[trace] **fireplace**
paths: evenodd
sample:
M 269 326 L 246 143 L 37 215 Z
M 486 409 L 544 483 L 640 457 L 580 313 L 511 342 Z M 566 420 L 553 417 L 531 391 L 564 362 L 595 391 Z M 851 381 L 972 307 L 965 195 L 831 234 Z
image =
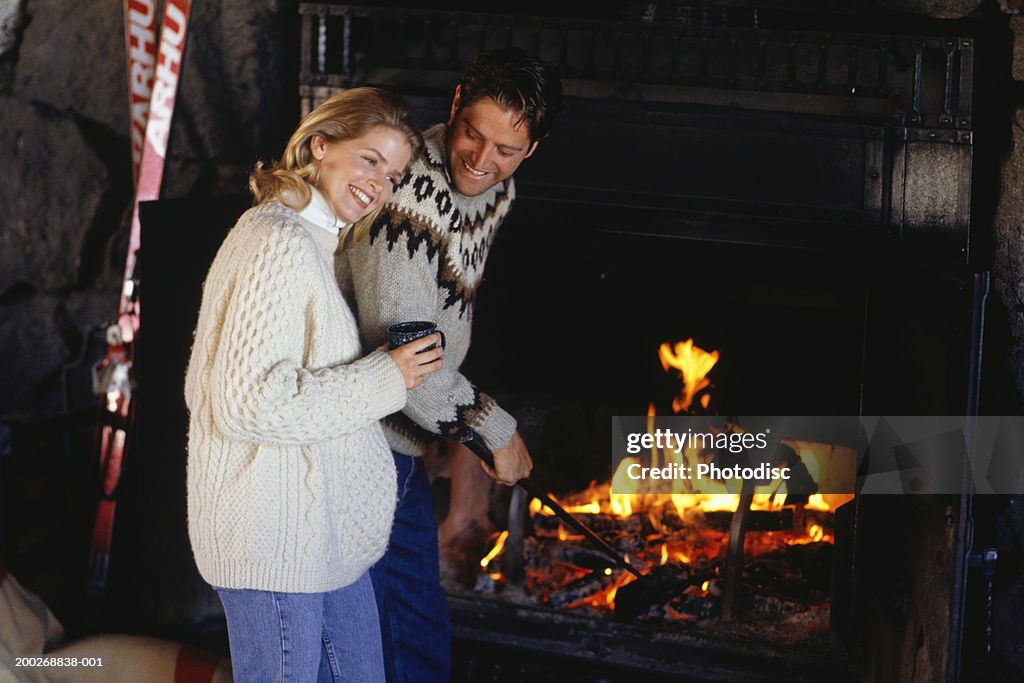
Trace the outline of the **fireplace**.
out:
M 735 500 L 723 511 L 633 501 L 639 513 L 628 517 L 609 510 L 616 500 L 580 501 L 580 491 L 609 480 L 611 419 L 618 415 L 670 415 L 680 379 L 661 365 L 658 349 L 688 340 L 720 356 L 696 409 L 710 415 L 970 415 L 977 410 L 981 335 L 987 282 L 972 231 L 974 38 L 957 35 L 855 34 L 787 25 L 783 15 L 677 9 L 671 16 L 572 19 L 310 4 L 303 6 L 301 96 L 307 110 L 337 89 L 366 83 L 402 91 L 423 123 L 445 120 L 452 86 L 465 63 L 478 49 L 512 43 L 560 66 L 569 98 L 568 114 L 516 176 L 520 198 L 494 244 L 475 314 L 474 346 L 465 373 L 515 413 L 536 461 L 535 480 L 604 531 L 643 570 L 673 568 L 683 589 L 639 615 L 614 615 L 614 594 L 625 581 L 556 523 L 508 490 L 484 502 L 483 519 L 507 534 L 504 551 L 479 564 L 497 540 L 485 532 L 451 545 L 449 588 L 455 630 L 458 680 L 637 680 L 860 680 L 954 679 L 960 674 L 971 497 L 964 495 L 760 499 L 747 516 L 742 554 L 727 548 L 737 536 Z M 440 516 L 464 516 L 467 469 L 453 444 L 435 460 L 461 474 L 435 479 Z

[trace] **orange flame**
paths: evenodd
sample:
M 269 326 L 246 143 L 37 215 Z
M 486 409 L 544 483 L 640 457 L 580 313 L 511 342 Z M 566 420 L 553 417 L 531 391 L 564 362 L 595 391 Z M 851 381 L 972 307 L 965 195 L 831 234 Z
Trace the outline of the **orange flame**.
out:
M 510 533 L 505 529 L 498 537 L 494 547 L 491 550 L 485 557 L 480 560 L 480 564 L 482 568 L 486 569 L 491 560 L 493 560 L 504 548 L 506 539 Z
M 553 516 L 556 514 L 539 500 L 541 499 L 533 498 L 529 505 L 529 511 L 531 518 L 539 514 L 546 516 Z M 555 500 L 553 495 L 549 494 L 553 501 Z
M 628 494 L 614 493 L 609 490 L 610 508 L 612 513 L 621 517 L 629 517 L 633 511 L 631 499 L 632 494 Z M 635 482 L 628 477 L 628 465 L 627 461 L 636 462 L 635 459 L 625 458 L 613 476 L 611 488 L 620 491 L 635 489 Z
M 599 502 L 596 499 L 589 502 L 577 505 L 563 505 L 565 510 L 571 513 L 596 514 L 600 514 L 601 511 Z
M 717 350 L 709 352 L 694 345 L 692 337 L 683 342 L 676 343 L 673 349 L 667 341 L 659 347 L 659 357 L 665 371 L 674 368 L 679 369 L 684 385 L 681 395 L 673 399 L 673 410 L 677 413 L 688 411 L 696 394 L 711 385 L 706 376 L 720 358 Z M 701 399 L 702 406 L 706 408 L 708 403 L 706 396 Z

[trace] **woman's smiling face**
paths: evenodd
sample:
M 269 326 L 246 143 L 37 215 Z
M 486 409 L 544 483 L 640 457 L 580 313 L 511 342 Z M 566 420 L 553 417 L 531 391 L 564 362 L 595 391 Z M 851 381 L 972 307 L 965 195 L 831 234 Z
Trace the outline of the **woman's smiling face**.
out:
M 409 144 L 401 132 L 385 127 L 376 127 L 359 137 L 333 143 L 316 134 L 310 141 L 311 154 L 319 163 L 318 187 L 337 217 L 347 224 L 352 224 L 386 202 L 401 179 L 411 159 L 412 152 Z

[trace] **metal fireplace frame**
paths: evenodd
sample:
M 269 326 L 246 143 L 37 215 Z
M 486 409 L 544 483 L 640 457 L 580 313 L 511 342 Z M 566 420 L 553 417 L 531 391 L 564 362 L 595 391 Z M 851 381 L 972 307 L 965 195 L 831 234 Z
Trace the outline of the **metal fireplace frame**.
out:
M 637 117 L 653 123 L 669 102 L 747 110 L 767 106 L 781 114 L 803 114 L 821 121 L 847 121 L 860 128 L 864 139 L 863 166 L 864 194 L 860 210 L 827 217 L 813 202 L 791 208 L 803 210 L 802 216 L 846 225 L 875 226 L 888 237 L 948 242 L 961 265 L 970 261 L 970 193 L 973 152 L 973 97 L 974 39 L 963 36 L 860 34 L 785 29 L 765 26 L 756 9 L 739 21 L 734 14 L 676 8 L 674 17 L 655 21 L 544 17 L 303 2 L 301 6 L 300 94 L 304 114 L 335 91 L 359 85 L 377 85 L 394 89 L 416 100 L 422 95 L 448 98 L 467 61 L 480 49 L 516 44 L 559 67 L 573 111 L 585 111 L 594 102 L 601 116 L 618 102 Z M 548 181 L 525 182 L 523 197 L 566 190 Z M 720 213 L 758 216 L 757 206 L 735 206 Z M 722 196 L 690 194 L 689 200 L 700 213 L 700 200 L 721 201 Z M 660 196 L 630 202 L 643 207 Z M 762 217 L 777 219 L 778 205 Z M 675 234 L 688 236 L 685 222 Z

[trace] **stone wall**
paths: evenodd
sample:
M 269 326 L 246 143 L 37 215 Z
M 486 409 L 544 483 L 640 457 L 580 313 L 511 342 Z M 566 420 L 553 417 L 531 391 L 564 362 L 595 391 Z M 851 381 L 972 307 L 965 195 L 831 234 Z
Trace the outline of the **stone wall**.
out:
M 82 361 L 94 361 L 103 323 L 115 317 L 132 199 L 127 89 L 122 3 L 113 0 L 79 3 L 62 0 L 5 0 L 0 3 L 0 158 L 6 180 L 0 186 L 0 379 L 0 414 L 48 415 L 74 409 L 92 400 L 89 395 L 62 395 L 59 390 L 61 369 L 80 373 Z M 285 49 L 286 37 L 298 29 L 293 6 L 287 2 L 249 3 L 225 1 L 194 2 L 162 196 L 174 197 L 244 191 L 247 171 L 255 159 L 274 157 L 298 116 L 295 55 Z
M 1013 375 L 1013 383 L 1017 390 L 1017 410 L 1024 408 L 1024 338 L 1024 189 L 1024 94 L 1024 17 L 1019 8 L 1009 21 L 1013 36 L 1013 51 L 1011 69 L 1013 81 L 1010 109 L 1011 122 L 1010 145 L 1002 161 L 1002 174 L 1000 194 L 994 228 L 995 253 L 994 274 L 995 289 L 1007 312 L 1011 341 L 1008 351 L 1007 367 Z
M 106 351 L 104 329 L 116 316 L 133 200 L 123 8 L 120 0 L 0 0 L 0 165 L 4 170 L 0 188 L 0 413 L 14 429 L 0 425 L 0 560 L 47 600 L 69 628 L 90 628 L 83 615 L 85 553 L 89 530 L 74 517 L 89 518 L 94 504 L 93 440 L 96 399 L 91 392 L 90 368 Z M 245 193 L 247 173 L 257 158 L 275 158 L 298 118 L 297 73 L 298 19 L 294 2 L 194 1 L 161 196 L 174 197 Z M 165 495 L 177 501 L 169 510 L 159 497 L 131 511 L 158 523 L 131 527 L 133 536 L 119 539 L 122 548 L 143 549 L 149 562 L 127 566 L 147 572 L 157 565 L 192 568 L 177 573 L 183 580 L 196 575 L 186 548 L 179 558 L 158 557 L 166 535 L 144 546 L 140 539 L 168 527 L 175 529 L 175 550 L 183 547 L 183 482 Z M 180 620 L 199 619 L 217 607 L 205 595 L 173 615 Z M 120 590 L 126 603 L 167 593 L 140 588 L 133 576 Z M 150 470 L 138 476 L 166 481 L 165 472 Z M 163 514 L 174 519 L 166 524 L 155 518 Z M 78 414 L 77 421 L 53 418 Z

